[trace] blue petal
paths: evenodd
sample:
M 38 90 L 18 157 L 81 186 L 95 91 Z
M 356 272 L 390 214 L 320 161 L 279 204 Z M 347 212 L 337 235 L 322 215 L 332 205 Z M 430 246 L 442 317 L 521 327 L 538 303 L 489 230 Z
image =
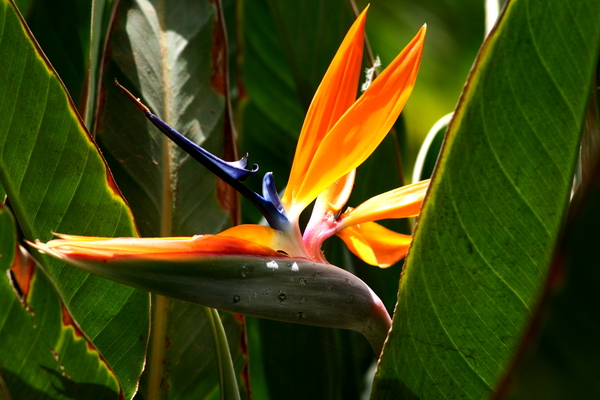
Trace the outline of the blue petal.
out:
M 272 172 L 269 172 L 264 175 L 263 180 L 262 188 L 263 196 L 266 200 L 273 204 L 275 207 L 281 214 L 286 215 L 285 210 L 282 204 L 277 190 L 275 186 L 275 183 Z
M 191 141 L 176 131 L 155 115 L 149 111 L 145 111 L 146 116 L 151 122 L 180 147 L 208 169 L 243 195 L 259 210 L 272 228 L 282 231 L 287 231 L 291 229 L 291 225 L 286 216 L 276 191 L 271 173 L 265 175 L 265 179 L 268 183 L 265 198 L 254 192 L 249 189 L 240 182 L 258 170 L 258 166 L 255 164 L 252 170 L 247 170 L 247 155 L 238 161 L 228 162 L 224 161 Z
M 242 181 L 252 174 L 258 171 L 258 165 L 254 164 L 252 170 L 247 170 L 247 155 L 237 161 L 227 162 L 214 155 L 196 144 L 172 128 L 155 115 L 146 110 L 146 117 L 159 129 L 174 142 L 180 147 L 217 176 L 225 180 L 224 174 L 228 177 L 237 181 Z
M 123 92 L 146 116 L 155 126 L 185 151 L 204 166 L 248 199 L 261 213 L 272 228 L 285 232 L 292 230 L 292 226 L 286 216 L 275 187 L 272 173 L 266 174 L 263 184 L 263 197 L 249 189 L 240 182 L 258 170 L 258 165 L 254 164 L 252 170 L 247 170 L 247 154 L 238 161 L 227 162 L 212 154 L 180 134 L 155 115 L 137 98 L 115 80 L 116 84 Z

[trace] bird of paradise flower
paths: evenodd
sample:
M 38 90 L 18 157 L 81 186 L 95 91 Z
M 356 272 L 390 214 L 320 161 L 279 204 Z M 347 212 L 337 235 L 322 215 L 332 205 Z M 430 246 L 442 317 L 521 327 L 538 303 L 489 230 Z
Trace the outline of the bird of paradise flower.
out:
M 391 322 L 383 304 L 367 285 L 350 273 L 328 264 L 321 250 L 322 242 L 336 233 L 352 252 L 369 264 L 386 267 L 406 256 L 412 237 L 394 232 L 374 222 L 382 219 L 418 216 L 429 182 L 425 181 L 399 188 L 371 198 L 360 205 L 342 212 L 352 190 L 356 168 L 368 158 L 392 127 L 413 89 L 420 63 L 426 28 L 422 28 L 406 47 L 357 99 L 364 42 L 366 8 L 352 26 L 344 39 L 313 98 L 301 131 L 287 187 L 280 200 L 271 172 L 264 175 L 262 196 L 250 190 L 241 182 L 257 171 L 257 167 L 247 170 L 247 156 L 235 162 L 226 162 L 209 153 L 168 126 L 125 89 L 121 88 L 159 129 L 197 160 L 251 201 L 261 212 L 270 226 L 254 225 L 235 226 L 216 235 L 169 238 L 104 238 L 56 234 L 59 239 L 31 244 L 38 250 L 84 270 L 143 289 L 216 308 L 250 315 L 308 324 L 354 329 L 364 334 L 378 353 L 381 349 Z M 300 213 L 316 199 L 311 218 L 303 233 L 299 225 Z

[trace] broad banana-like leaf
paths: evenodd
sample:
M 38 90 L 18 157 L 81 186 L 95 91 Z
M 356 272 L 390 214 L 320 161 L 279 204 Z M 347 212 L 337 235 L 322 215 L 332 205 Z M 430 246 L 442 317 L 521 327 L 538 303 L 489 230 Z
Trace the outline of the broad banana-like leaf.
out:
M 0 373 L 13 399 L 70 399 L 75 398 L 98 399 L 118 399 L 121 389 L 116 376 L 101 355 L 76 324 L 56 292 L 55 288 L 42 269 L 37 266 L 26 250 L 17 244 L 15 226 L 12 216 L 6 207 L 0 206 L 0 268 L 0 302 L 2 309 L 0 316 L 0 346 L 2 353 L 0 360 Z
M 519 400 L 538 398 L 553 400 L 572 398 L 591 400 L 600 397 L 600 382 L 595 378 L 600 370 L 600 317 L 596 309 L 600 299 L 598 288 L 600 284 L 600 255 L 597 239 L 597 229 L 600 224 L 600 164 L 597 159 L 596 167 L 589 170 L 591 180 L 585 190 L 581 201 L 573 202 L 576 209 L 567 225 L 546 284 L 545 301 L 536 313 L 536 317 L 528 331 L 517 365 L 501 386 L 499 398 Z
M 511 364 L 540 297 L 568 202 L 586 108 L 600 46 L 599 3 L 594 0 L 567 3 L 559 0 L 513 0 L 508 3 L 499 23 L 484 43 L 451 123 L 428 197 L 425 201 L 401 282 L 394 322 L 376 374 L 372 399 L 432 399 L 447 396 L 482 399 L 491 396 Z
M 9 198 L 19 225 L 28 240 L 49 240 L 54 232 L 111 236 L 135 236 L 136 232 L 131 212 L 121 197 L 103 160 L 85 129 L 65 89 L 18 15 L 13 4 L 5 0 L 0 3 L 0 134 L 0 180 Z M 131 398 L 136 390 L 145 355 L 149 322 L 147 293 L 84 273 L 55 260 L 42 256 L 40 261 L 53 280 L 69 311 L 112 368 L 120 381 L 125 398 Z

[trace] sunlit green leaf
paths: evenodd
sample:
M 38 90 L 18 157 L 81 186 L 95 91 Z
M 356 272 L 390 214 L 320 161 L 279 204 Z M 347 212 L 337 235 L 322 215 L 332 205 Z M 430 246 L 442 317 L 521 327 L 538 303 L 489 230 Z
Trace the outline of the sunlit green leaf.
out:
M 7 208 L 0 206 L 0 272 L 0 303 L 2 307 L 0 314 L 0 346 L 3 350 L 0 359 L 0 374 L 4 379 L 6 386 L 14 399 L 42 398 L 61 399 L 77 398 L 96 399 L 117 399 L 120 390 L 116 377 L 96 349 L 92 347 L 76 325 L 70 319 L 52 284 L 43 271 L 37 267 L 27 253 L 18 252 L 14 222 Z M 16 290 L 21 291 L 22 301 L 19 300 Z M 13 270 L 13 274 L 6 273 L 9 268 Z M 9 281 L 11 274 L 13 281 L 12 286 Z
M 27 239 L 48 241 L 54 232 L 108 236 L 136 236 L 131 213 L 117 191 L 104 163 L 77 115 L 62 85 L 35 46 L 9 2 L 3 1 L 0 5 L 0 71 L 0 179 L 11 201 L 17 220 Z M 41 255 L 40 260 L 55 282 L 62 297 L 80 326 L 103 355 L 118 377 L 126 398 L 130 398 L 135 390 L 144 359 L 148 326 L 148 294 L 93 276 Z
M 593 0 L 568 3 L 558 0 L 512 0 L 506 9 L 499 27 L 490 36 L 482 49 L 450 127 L 430 193 L 425 202 L 402 279 L 394 322 L 377 374 L 372 398 L 432 399 L 447 396 L 480 399 L 491 395 L 511 363 L 537 303 L 542 290 L 569 196 L 592 75 L 596 65 L 600 32 L 596 16 L 600 14 L 600 4 Z

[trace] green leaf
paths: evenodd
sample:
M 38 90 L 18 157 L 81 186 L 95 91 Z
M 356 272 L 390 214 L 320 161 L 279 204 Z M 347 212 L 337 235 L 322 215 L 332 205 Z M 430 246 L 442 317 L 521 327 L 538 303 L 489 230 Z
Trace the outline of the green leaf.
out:
M 236 373 L 234 369 L 227 339 L 223 325 L 217 310 L 208 308 L 205 308 L 210 323 L 214 341 L 220 373 L 220 377 L 221 399 L 227 399 L 240 400 L 240 395 L 237 384 Z
M 166 298 L 165 307 L 167 311 L 168 318 L 165 335 L 165 352 L 164 356 L 165 380 L 161 387 L 171 399 L 208 398 L 219 398 L 219 372 L 217 366 L 213 333 L 209 324 L 209 320 L 202 313 L 209 309 L 187 302 Z M 237 373 L 247 366 L 245 354 L 242 350 L 243 327 L 239 320 L 232 313 L 220 312 L 222 321 L 227 334 L 231 356 Z M 140 383 L 140 391 L 136 398 L 150 398 L 148 388 L 149 374 L 145 372 Z M 242 388 L 242 384 L 237 385 Z
M 253 396 L 258 399 L 303 399 L 312 398 L 353 400 L 360 399 L 366 383 L 364 372 L 370 365 L 374 358 L 373 350 L 366 340 L 358 332 L 299 325 L 257 318 L 247 318 L 248 329 L 250 373 Z
M 14 221 L 7 208 L 0 206 L 0 270 L 3 274 L 0 278 L 0 302 L 2 309 L 0 316 L 0 346 L 3 350 L 0 360 L 0 374 L 4 379 L 7 387 L 14 399 L 38 398 L 67 399 L 71 398 L 102 399 L 117 399 L 120 391 L 117 378 L 100 355 L 70 318 L 54 287 L 43 271 L 37 267 L 26 251 L 17 245 Z M 16 290 L 20 291 L 21 301 L 17 295 Z M 9 267 L 14 272 L 9 274 Z
M 543 287 L 569 195 L 591 81 L 598 54 L 600 31 L 596 16 L 600 14 L 600 3 L 590 0 L 569 3 L 558 0 L 514 0 L 508 4 L 499 25 L 484 44 L 451 124 L 429 195 L 425 202 L 403 275 L 393 326 L 376 375 L 372 398 L 430 399 L 450 396 L 478 399 L 490 396 L 511 364 L 536 305 Z
M 64 88 L 37 48 L 26 28 L 21 23 L 12 5 L 4 0 L 0 5 L 0 55 L 0 124 L 0 180 L 9 197 L 19 224 L 27 239 L 47 241 L 52 237 L 51 232 L 108 236 L 136 236 L 132 214 L 116 189 L 105 164 L 84 128 Z M 148 327 L 148 295 L 143 292 L 89 275 L 43 255 L 40 260 L 56 284 L 59 292 L 79 325 L 103 355 L 118 377 L 126 398 L 130 398 L 136 390 L 137 381 L 143 365 Z
M 529 348 L 522 350 L 522 359 L 517 369 L 513 372 L 510 380 L 504 384 L 505 398 L 514 400 L 540 398 L 551 400 L 574 398 L 585 400 L 600 398 L 600 382 L 596 379 L 600 366 L 600 317 L 596 306 L 600 303 L 600 269 L 600 249 L 597 244 L 597 231 L 600 224 L 600 163 L 596 162 L 596 167 L 591 170 L 592 181 L 580 203 L 574 202 L 576 211 L 567 226 L 547 284 L 548 303 L 537 312 L 537 317 L 527 335 L 534 339 L 524 342 Z
M 160 9 L 157 4 L 140 1 L 124 0 L 120 5 L 116 23 L 112 28 L 112 40 L 103 81 L 103 105 L 99 112 L 97 139 L 120 187 L 132 208 L 142 236 L 189 236 L 222 231 L 231 224 L 229 215 L 220 203 L 216 177 L 159 132 L 114 84 L 115 78 L 148 106 L 159 117 L 176 130 L 218 156 L 224 156 L 226 136 L 224 129 L 225 99 L 211 79 L 213 71 L 212 51 L 215 9 L 209 2 L 179 3 Z
M 86 76 L 88 72 L 89 60 L 91 12 L 93 0 L 57 0 L 52 2 L 36 0 L 32 0 L 27 11 L 26 19 L 29 26 L 44 52 L 63 81 L 75 104 L 80 111 L 84 110 L 87 92 L 86 83 Z
M 33 0 L 14 0 L 14 2 L 21 14 L 26 17 L 27 13 L 27 12 L 32 1 Z
M 82 99 L 81 111 L 86 127 L 91 130 L 93 126 L 100 82 L 100 73 L 102 66 L 101 64 L 104 57 L 105 45 L 107 38 L 108 29 L 111 24 L 114 17 L 118 1 L 108 0 L 92 0 L 91 7 L 91 17 L 88 62 L 89 68 L 86 75 L 84 96 L 85 94 L 86 100 Z
M 115 78 L 144 101 L 153 112 L 175 129 L 214 154 L 226 158 L 233 158 L 233 139 L 227 107 L 226 65 L 220 62 L 227 57 L 223 28 L 217 6 L 209 1 L 161 2 L 122 0 L 110 33 L 111 37 L 102 79 L 102 92 L 96 136 L 117 181 L 132 209 L 142 235 L 155 237 L 186 236 L 220 232 L 231 225 L 231 215 L 237 212 L 237 196 L 227 189 L 219 188 L 216 177 L 159 132 L 114 84 Z M 218 390 L 218 356 L 212 343 L 211 330 L 204 307 L 153 295 L 153 329 L 147 367 L 141 383 L 140 396 L 152 398 L 162 391 L 167 391 L 172 399 L 203 398 Z M 237 335 L 231 346 L 238 373 L 244 367 L 244 361 L 240 346 L 243 333 L 239 323 L 230 316 L 226 327 L 231 335 Z

